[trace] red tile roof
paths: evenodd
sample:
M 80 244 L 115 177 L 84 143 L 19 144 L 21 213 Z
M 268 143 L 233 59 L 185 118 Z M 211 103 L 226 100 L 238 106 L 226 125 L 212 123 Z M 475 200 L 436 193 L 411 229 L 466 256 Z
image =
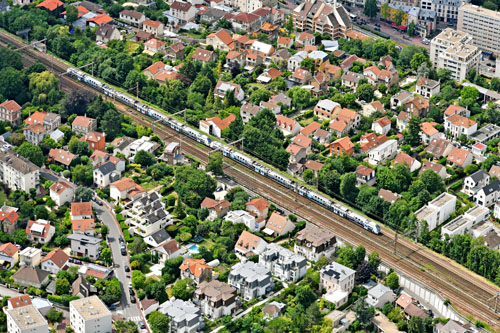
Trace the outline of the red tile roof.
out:
M 463 164 L 470 153 L 470 152 L 464 149 L 454 147 L 451 151 L 447 158 L 447 161 L 459 165 L 463 165 Z
M 75 219 L 77 220 L 72 220 L 72 227 L 73 233 L 76 229 L 78 231 L 85 232 L 84 233 L 90 230 L 94 230 L 95 228 L 95 220 L 93 219 Z
M 259 19 L 259 16 L 255 15 L 256 14 L 246 13 L 242 12 L 234 16 L 233 19 L 234 20 L 249 24 L 250 23 L 254 22 Z
M 186 12 L 192 7 L 190 3 L 184 2 L 176 1 L 170 6 L 173 10 L 174 9 Z
M 391 125 L 391 121 L 387 117 L 383 117 L 379 119 L 375 121 L 375 122 L 379 124 L 382 128 L 388 126 L 388 125 L 390 126 Z
M 113 21 L 113 17 L 112 19 L 109 15 L 103 14 L 99 14 L 92 18 L 87 20 L 87 22 L 92 22 L 99 26 Z
M 163 23 L 160 21 L 156 21 L 148 19 L 143 22 L 143 25 L 151 26 L 152 27 L 157 28 Z
M 73 160 L 73 159 L 77 158 L 75 157 L 77 156 L 69 152 L 59 148 L 55 149 L 51 149 L 49 152 L 49 159 L 60 163 L 64 165 L 69 166 Z
M 91 202 L 72 202 L 71 205 L 71 215 L 73 216 L 88 215 L 92 215 L 92 207 Z
M 9 257 L 13 257 L 19 250 L 15 245 L 9 242 L 10 243 L 7 243 L 0 245 L 0 253 L 2 253 L 8 256 Z
M 19 111 L 22 109 L 21 107 L 16 101 L 12 100 L 8 100 L 0 104 L 0 107 L 4 107 L 5 108 L 9 111 L 14 112 Z
M 67 262 L 69 258 L 69 257 L 62 249 L 58 248 L 56 248 L 47 254 L 43 260 L 40 262 L 44 262 L 50 260 L 55 264 L 61 269 L 63 268 L 63 267 Z
M 30 125 L 39 124 L 43 124 L 45 118 L 47 114 L 47 112 L 41 112 L 37 111 L 24 120 L 25 124 Z
M 59 6 L 60 7 L 64 5 L 64 3 L 58 0 L 46 0 L 42 2 L 39 4 L 35 6 L 39 8 L 44 8 L 49 10 L 52 11 L 56 10 Z
M 30 296 L 26 294 L 25 294 L 14 297 L 12 297 L 8 299 L 8 302 L 11 308 L 16 308 L 32 304 Z
M 182 264 L 179 268 L 181 271 L 185 271 L 190 270 L 191 274 L 197 277 L 200 277 L 205 270 L 212 270 L 212 267 L 207 265 L 204 259 L 196 259 L 186 258 Z
M 9 221 L 10 224 L 12 224 L 16 223 L 19 217 L 17 213 L 18 212 L 12 211 L 8 212 L 0 211 L 0 221 L 4 222 L 2 221 L 6 220 Z
M 312 122 L 312 123 L 308 125 L 301 130 L 301 133 L 306 136 L 308 136 L 312 134 L 321 127 L 321 126 L 322 125 L 317 122 Z
M 246 206 L 254 206 L 260 211 L 262 211 L 269 207 L 269 204 L 262 198 L 256 198 L 246 203 Z
M 373 169 L 363 165 L 359 165 L 356 169 L 356 173 L 359 175 L 364 176 L 368 176 L 374 171 Z
M 74 120 L 72 124 L 73 125 L 77 126 L 84 127 L 88 128 L 89 127 L 92 120 L 96 120 L 94 119 L 89 117 L 83 116 L 77 116 Z
M 202 201 L 201 206 L 202 208 L 213 209 L 215 209 L 217 211 L 227 208 L 230 206 L 230 202 L 226 200 L 222 200 L 218 201 L 207 197 Z

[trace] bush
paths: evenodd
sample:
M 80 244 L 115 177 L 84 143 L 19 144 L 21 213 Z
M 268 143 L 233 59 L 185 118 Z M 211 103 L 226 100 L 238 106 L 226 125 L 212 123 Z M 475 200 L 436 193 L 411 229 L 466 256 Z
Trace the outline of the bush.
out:
M 451 192 L 455 192 L 456 191 L 463 186 L 463 182 L 464 181 L 460 180 L 456 182 L 449 187 L 449 189 Z

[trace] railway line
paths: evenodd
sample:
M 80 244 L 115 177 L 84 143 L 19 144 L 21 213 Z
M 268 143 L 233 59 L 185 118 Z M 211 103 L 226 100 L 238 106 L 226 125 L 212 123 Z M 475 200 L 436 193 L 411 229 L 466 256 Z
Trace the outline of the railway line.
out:
M 494 286 L 483 278 L 471 272 L 451 260 L 436 254 L 406 239 L 400 239 L 398 243 L 398 255 L 393 253 L 391 243 L 394 237 L 394 232 L 382 226 L 382 235 L 376 236 L 325 209 L 294 192 L 285 188 L 231 160 L 225 159 L 225 173 L 244 186 L 315 224 L 332 230 L 343 239 L 354 245 L 364 245 L 369 252 L 376 250 L 380 255 L 384 262 L 439 293 L 443 297 L 449 299 L 452 305 L 464 315 L 470 315 L 490 325 L 492 329 L 500 330 L 499 317 L 489 305 L 493 305 L 491 298 L 499 293 L 500 289 Z M 57 74 L 63 90 L 86 89 L 96 92 L 91 88 L 62 75 L 69 66 L 59 60 L 30 48 L 25 48 L 23 54 L 23 61 L 29 65 L 34 63 L 36 59 Z M 204 162 L 208 161 L 208 154 L 211 149 L 207 147 L 201 147 L 189 137 L 183 135 L 183 150 Z M 155 131 L 162 139 L 176 137 L 181 134 L 161 124 L 155 124 Z M 8 43 L 18 48 L 26 44 L 8 33 L 0 31 L 0 44 L 6 45 Z M 128 114 L 137 122 L 143 125 L 151 126 L 151 122 L 142 115 L 131 112 L 123 105 L 119 105 L 119 110 Z

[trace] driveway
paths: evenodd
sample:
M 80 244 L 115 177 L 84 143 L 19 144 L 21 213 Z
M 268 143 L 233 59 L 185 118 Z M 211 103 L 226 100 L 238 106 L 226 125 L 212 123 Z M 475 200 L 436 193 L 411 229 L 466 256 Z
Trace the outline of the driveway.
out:
M 129 283 L 132 280 L 126 276 L 131 276 L 131 272 L 126 273 L 124 269 L 125 266 L 130 266 L 128 253 L 126 256 L 121 255 L 119 238 L 123 237 L 117 221 L 109 209 L 104 208 L 104 206 L 100 206 L 93 202 L 93 207 L 96 211 L 97 215 L 104 225 L 108 226 L 109 230 L 108 239 L 108 244 L 112 252 L 114 267 L 114 274 L 120 282 L 123 291 L 121 300 L 120 301 L 120 306 L 117 307 L 117 312 L 122 314 L 127 320 L 131 320 L 137 322 L 142 319 L 142 315 L 138 307 L 138 303 L 134 304 L 130 302 Z
M 15 297 L 20 295 L 22 294 L 16 291 L 3 286 L 0 286 L 0 296 L 4 296 Z

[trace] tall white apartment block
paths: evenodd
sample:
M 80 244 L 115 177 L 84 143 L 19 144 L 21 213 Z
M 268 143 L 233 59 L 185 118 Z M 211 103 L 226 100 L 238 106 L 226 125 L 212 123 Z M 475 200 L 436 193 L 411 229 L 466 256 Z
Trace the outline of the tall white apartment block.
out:
M 491 10 L 470 4 L 467 4 L 459 8 L 458 17 L 457 29 L 469 34 L 473 37 L 473 44 L 483 51 L 490 52 L 496 55 L 500 55 L 500 35 L 499 31 L 500 23 L 500 13 L 496 11 Z
M 437 69 L 445 68 L 451 71 L 451 77 L 458 81 L 464 80 L 468 72 L 473 68 L 477 70 L 479 65 L 480 53 L 480 49 L 472 44 L 473 37 L 471 35 L 461 31 L 456 31 L 450 28 L 444 30 L 431 41 L 430 59 L 434 67 Z
M 11 309 L 4 309 L 7 317 L 7 333 L 46 333 L 48 330 L 48 323 L 35 306 L 31 304 Z
M 77 333 L 84 333 L 88 332 L 99 333 L 112 333 L 112 317 L 111 313 L 104 303 L 96 296 L 93 296 L 76 300 L 70 302 L 70 322 L 71 326 L 75 331 Z
M 20 190 L 28 193 L 31 188 L 36 188 L 40 182 L 39 178 L 40 168 L 28 160 L 22 157 L 15 152 L 8 150 L 0 150 L 0 180 L 12 190 Z

